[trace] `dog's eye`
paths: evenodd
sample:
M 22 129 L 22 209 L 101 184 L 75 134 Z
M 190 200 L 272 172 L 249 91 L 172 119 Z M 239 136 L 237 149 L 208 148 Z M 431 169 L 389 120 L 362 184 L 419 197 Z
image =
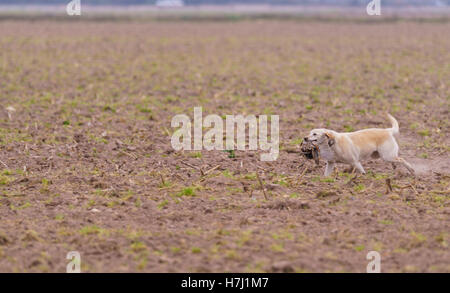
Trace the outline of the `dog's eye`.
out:
M 316 134 L 317 133 L 313 133 L 314 137 Z

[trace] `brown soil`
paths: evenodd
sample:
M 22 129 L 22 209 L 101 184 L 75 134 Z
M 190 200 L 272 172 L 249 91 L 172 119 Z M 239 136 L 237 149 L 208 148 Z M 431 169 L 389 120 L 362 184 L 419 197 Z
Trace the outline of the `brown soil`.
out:
M 243 22 L 98 22 L 2 21 L 0 25 L 0 168 L 0 272 L 65 272 L 67 252 L 75 250 L 81 253 L 82 272 L 366 272 L 366 254 L 372 249 L 381 253 L 382 272 L 450 272 L 449 230 L 449 125 L 450 25 L 445 22 L 424 22 L 362 23 L 265 21 Z M 276 162 L 260 162 L 258 152 L 236 151 L 234 155 L 221 151 L 174 151 L 170 143 L 170 121 L 175 114 L 183 113 L 193 117 L 193 106 L 202 106 L 205 114 L 280 114 L 280 156 Z M 402 166 L 395 169 L 379 160 L 363 162 L 368 174 L 354 178 L 341 164 L 332 178 L 322 178 L 323 166 L 304 159 L 299 152 L 301 140 L 311 128 L 324 127 L 342 131 L 372 127 L 389 127 L 384 111 L 390 111 L 399 121 L 401 155 L 415 165 L 419 175 L 413 179 Z M 266 201 L 255 172 L 265 185 Z M 390 180 L 393 191 L 387 193 L 386 179 Z

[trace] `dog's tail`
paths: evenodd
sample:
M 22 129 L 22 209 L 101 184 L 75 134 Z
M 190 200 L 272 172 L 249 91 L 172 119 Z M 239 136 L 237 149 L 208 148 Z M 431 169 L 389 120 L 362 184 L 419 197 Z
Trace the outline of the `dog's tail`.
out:
M 399 126 L 398 122 L 393 116 L 388 113 L 387 114 L 387 115 L 392 125 L 392 126 L 391 130 L 394 135 L 400 134 L 399 133 Z

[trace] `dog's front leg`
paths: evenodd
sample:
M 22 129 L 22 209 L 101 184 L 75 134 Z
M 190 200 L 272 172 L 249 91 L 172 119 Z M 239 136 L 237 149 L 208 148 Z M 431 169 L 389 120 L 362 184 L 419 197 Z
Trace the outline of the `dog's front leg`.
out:
M 327 161 L 325 169 L 324 176 L 329 176 L 333 172 L 335 165 L 335 164 L 336 163 L 332 162 Z

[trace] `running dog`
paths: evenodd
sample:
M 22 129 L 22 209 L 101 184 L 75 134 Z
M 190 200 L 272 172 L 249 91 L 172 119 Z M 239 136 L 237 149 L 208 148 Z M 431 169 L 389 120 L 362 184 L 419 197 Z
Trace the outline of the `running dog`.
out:
M 336 163 L 343 163 L 348 164 L 365 175 L 365 171 L 360 161 L 370 158 L 382 158 L 384 161 L 391 162 L 394 168 L 396 163 L 404 165 L 413 176 L 416 173 L 409 163 L 398 155 L 399 147 L 395 138 L 399 133 L 399 125 L 396 119 L 388 113 L 387 115 L 393 127 L 382 129 L 377 128 L 365 129 L 353 132 L 345 133 L 341 133 L 327 129 L 315 129 L 311 130 L 308 136 L 303 141 L 311 143 L 318 147 L 320 157 L 326 161 L 325 176 L 329 176 L 333 171 Z

